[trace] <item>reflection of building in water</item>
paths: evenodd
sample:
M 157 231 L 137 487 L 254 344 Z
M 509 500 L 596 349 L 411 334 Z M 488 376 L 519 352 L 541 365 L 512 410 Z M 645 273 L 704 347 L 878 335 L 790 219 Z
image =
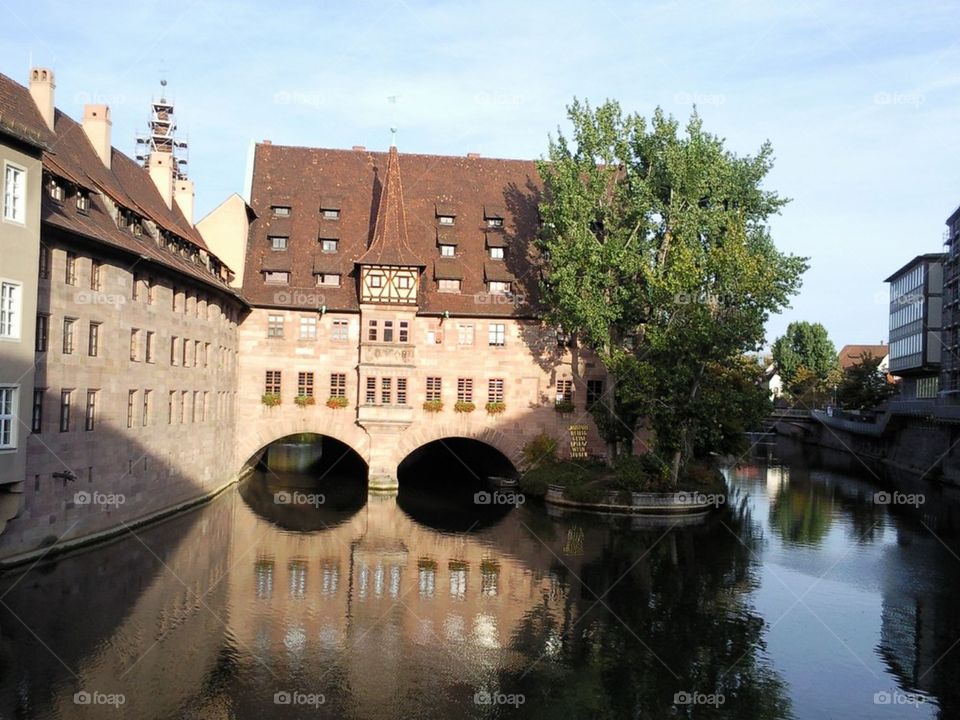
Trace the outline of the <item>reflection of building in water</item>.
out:
M 772 500 L 776 498 L 782 490 L 786 488 L 789 483 L 790 476 L 790 472 L 789 468 L 784 466 L 769 465 L 765 467 L 765 474 L 766 494 Z
M 531 570 L 556 565 L 555 552 L 578 573 L 586 553 L 583 531 L 559 532 L 551 550 L 521 532 L 519 523 L 504 523 L 485 534 L 469 535 L 439 533 L 409 520 L 392 498 L 371 499 L 366 506 L 341 525 L 313 534 L 264 533 L 264 523 L 243 508 L 238 514 L 230 592 L 230 630 L 240 645 L 274 653 L 270 665 L 289 663 L 305 673 L 298 682 L 316 685 L 296 688 L 304 692 L 322 692 L 335 678 L 349 685 L 358 716 L 375 717 L 380 709 L 395 706 L 407 693 L 422 692 L 426 683 L 437 682 L 438 689 L 455 682 L 479 688 L 490 682 L 493 669 L 508 670 L 530 661 L 522 652 L 511 649 L 511 641 L 526 613 L 534 606 L 543 606 L 559 625 L 568 594 L 575 591 L 557 573 Z M 565 556 L 563 546 L 572 542 L 578 557 Z M 278 647 L 287 655 L 278 658 Z M 512 554 L 507 548 L 530 557 Z
M 0 677 L 0 717 L 102 717 L 114 709 L 76 706 L 74 692 L 123 693 L 122 717 L 143 719 L 177 717 L 182 706 L 201 694 L 203 681 L 216 669 L 223 643 L 228 584 L 225 580 L 229 565 L 235 494 L 230 493 L 205 507 L 202 513 L 192 513 L 140 530 L 122 540 L 61 560 L 51 567 L 34 569 L 23 582 L 29 584 L 4 597 L 5 609 L 0 625 L 4 657 L 14 657 Z M 1 594 L 22 576 L 11 576 L 0 589 Z M 50 602 L 56 602 L 56 621 L 51 619 Z

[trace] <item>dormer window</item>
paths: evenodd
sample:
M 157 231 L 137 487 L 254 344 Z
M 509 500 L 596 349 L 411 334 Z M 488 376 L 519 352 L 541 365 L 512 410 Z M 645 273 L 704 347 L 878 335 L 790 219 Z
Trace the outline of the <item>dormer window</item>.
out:
M 78 190 L 76 200 L 76 204 L 78 212 L 86 213 L 89 209 L 89 194 L 84 190 Z
M 48 185 L 49 194 L 52 199 L 57 202 L 62 202 L 64 198 L 64 187 L 55 179 L 51 178 Z
M 317 275 L 317 286 L 339 287 L 341 284 L 341 275 L 333 273 L 321 273 Z
M 439 215 L 437 219 L 440 225 L 450 226 L 454 225 L 455 221 L 455 217 L 451 215 Z
M 270 284 L 284 285 L 289 283 L 289 272 L 285 271 L 264 271 L 264 277 L 265 283 Z
M 489 247 L 489 255 L 492 260 L 504 260 L 504 247 Z
M 129 231 L 135 236 L 139 237 L 143 235 L 143 227 L 141 219 L 137 216 L 131 215 L 130 218 Z
M 271 210 L 274 217 L 289 217 L 291 214 L 291 206 L 286 206 L 275 205 L 271 206 Z
M 511 291 L 511 283 L 502 281 L 488 281 L 488 292 L 491 294 L 509 294 Z
M 321 251 L 325 253 L 336 253 L 338 250 L 338 239 L 331 239 L 321 238 L 320 241 Z
M 486 219 L 487 227 L 495 228 L 499 228 L 503 227 L 503 218 L 499 217 L 490 217 Z
M 287 236 L 271 236 L 268 238 L 272 251 L 283 251 L 287 250 L 288 238 Z
M 455 245 L 449 244 L 441 244 L 440 247 L 441 257 L 455 257 L 456 251 Z
M 381 288 L 383 285 L 383 276 L 378 274 L 371 274 L 369 277 L 369 284 L 371 288 Z
M 326 220 L 338 220 L 340 216 L 340 209 L 338 203 L 327 201 L 321 204 L 320 213 L 321 211 L 321 217 Z

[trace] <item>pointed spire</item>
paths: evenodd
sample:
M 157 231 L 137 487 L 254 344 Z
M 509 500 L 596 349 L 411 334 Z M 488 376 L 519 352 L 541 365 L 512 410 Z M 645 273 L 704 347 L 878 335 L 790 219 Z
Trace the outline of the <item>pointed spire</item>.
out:
M 408 237 L 400 171 L 398 150 L 394 144 L 389 149 L 387 166 L 383 182 L 373 238 L 368 249 L 356 263 L 366 265 L 375 264 L 405 266 L 425 266 L 410 247 Z

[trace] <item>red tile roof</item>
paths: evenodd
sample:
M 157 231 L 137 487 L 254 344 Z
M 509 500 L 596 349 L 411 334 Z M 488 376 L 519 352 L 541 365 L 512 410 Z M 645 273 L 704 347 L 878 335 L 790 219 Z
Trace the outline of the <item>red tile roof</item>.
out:
M 254 305 L 286 305 L 290 297 L 318 298 L 331 310 L 353 311 L 359 309 L 356 263 L 380 262 L 423 266 L 419 312 L 469 315 L 529 317 L 535 315 L 538 279 L 534 242 L 539 228 L 538 206 L 542 186 L 533 161 L 388 153 L 284 146 L 264 143 L 256 146 L 251 206 L 258 216 L 250 228 L 242 293 Z M 291 274 L 290 288 L 266 284 L 262 273 L 277 255 L 287 255 Z M 515 300 L 486 297 L 486 278 L 511 278 Z M 315 273 L 319 270 L 342 274 L 341 287 L 317 287 Z M 438 279 L 462 279 L 461 293 L 438 292 Z M 325 219 L 321 210 L 329 197 L 336 198 L 339 219 Z M 337 254 L 320 253 L 320 238 L 339 238 Z M 273 251 L 267 238 L 277 235 L 288 236 L 287 251 Z M 441 259 L 439 244 L 456 244 L 456 257 Z M 489 246 L 504 246 L 503 261 L 489 261 Z M 270 206 L 291 206 L 290 217 L 275 217 Z M 503 217 L 502 228 L 488 228 L 486 217 Z M 454 225 L 439 225 L 438 214 L 455 216 Z M 403 188 L 398 174 L 402 167 Z
M 0 121 L 15 122 L 45 146 L 42 158 L 44 170 L 86 190 L 101 192 L 116 204 L 133 211 L 164 230 L 211 255 L 199 233 L 186 219 L 176 204 L 169 209 L 146 170 L 125 154 L 113 147 L 110 169 L 104 165 L 90 143 L 81 125 L 62 112 L 56 110 L 53 131 L 44 122 L 27 88 L 0 73 Z M 78 210 L 74 201 L 56 202 L 44 193 L 41 218 L 46 226 L 73 233 L 134 254 L 227 292 L 237 294 L 203 267 L 182 256 L 159 245 L 156 240 L 146 235 L 139 237 L 117 226 L 104 199 L 96 192 L 91 192 L 89 210 L 85 213 Z
M 889 346 L 885 344 L 873 345 L 862 345 L 852 344 L 843 346 L 839 354 L 839 361 L 842 369 L 846 369 L 855 365 L 859 362 L 863 354 L 867 353 L 880 360 L 889 354 Z

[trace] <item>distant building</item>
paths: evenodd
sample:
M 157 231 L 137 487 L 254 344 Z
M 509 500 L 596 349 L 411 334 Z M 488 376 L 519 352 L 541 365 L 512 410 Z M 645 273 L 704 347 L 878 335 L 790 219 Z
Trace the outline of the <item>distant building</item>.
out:
M 916 257 L 886 279 L 890 286 L 889 327 L 889 373 L 902 378 L 901 395 L 902 399 L 935 399 L 938 395 L 942 353 L 941 330 L 943 309 L 945 253 L 931 253 Z
M 878 367 L 879 372 L 887 373 L 889 368 L 889 346 L 882 343 L 878 345 L 864 344 L 850 344 L 843 346 L 838 355 L 839 363 L 841 370 L 845 370 L 859 363 L 864 355 L 869 355 L 876 359 L 880 360 Z
M 960 350 L 960 206 L 946 219 L 947 229 L 945 237 L 946 252 L 944 256 L 944 283 L 943 294 L 942 339 L 944 348 L 940 378 L 942 399 L 953 402 L 960 398 L 960 360 L 957 355 Z

